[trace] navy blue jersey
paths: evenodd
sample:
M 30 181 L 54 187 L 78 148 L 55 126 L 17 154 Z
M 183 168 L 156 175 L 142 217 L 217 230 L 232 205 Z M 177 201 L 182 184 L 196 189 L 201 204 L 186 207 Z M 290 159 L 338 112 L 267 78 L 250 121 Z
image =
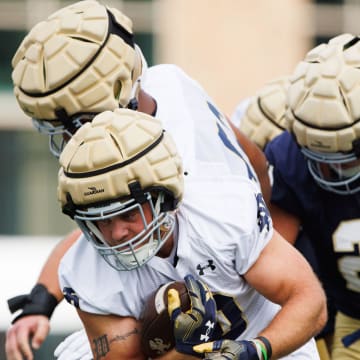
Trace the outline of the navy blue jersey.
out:
M 274 204 L 298 217 L 304 230 L 313 245 L 318 263 L 320 277 L 327 293 L 332 299 L 337 309 L 352 317 L 360 318 L 360 256 L 359 252 L 360 242 L 360 193 L 351 195 L 340 195 L 324 190 L 317 185 L 308 170 L 306 161 L 297 144 L 288 132 L 284 132 L 267 145 L 265 152 L 270 164 L 274 167 L 273 171 L 274 181 L 271 200 Z

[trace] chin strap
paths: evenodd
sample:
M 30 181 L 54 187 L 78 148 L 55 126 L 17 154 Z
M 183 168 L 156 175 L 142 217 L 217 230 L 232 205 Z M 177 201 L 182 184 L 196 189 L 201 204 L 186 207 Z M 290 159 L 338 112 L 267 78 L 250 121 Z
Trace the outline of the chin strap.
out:
M 19 319 L 25 316 L 30 315 L 43 315 L 50 318 L 58 303 L 58 301 L 55 296 L 48 292 L 47 288 L 41 284 L 36 284 L 33 288 L 30 294 L 21 295 L 8 299 L 8 306 L 11 313 L 13 313 L 21 309 L 23 309 L 21 313 L 13 319 L 12 324 L 13 324 Z

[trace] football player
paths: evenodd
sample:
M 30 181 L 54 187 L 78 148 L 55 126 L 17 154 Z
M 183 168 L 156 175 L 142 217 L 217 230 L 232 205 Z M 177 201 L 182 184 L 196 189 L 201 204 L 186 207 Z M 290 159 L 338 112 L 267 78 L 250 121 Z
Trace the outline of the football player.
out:
M 84 122 L 91 120 L 96 113 L 119 107 L 127 107 L 161 117 L 165 128 L 175 136 L 175 140 L 181 147 L 185 166 L 191 170 L 194 145 L 201 143 L 207 151 L 213 154 L 213 162 L 217 163 L 219 157 L 226 157 L 234 170 L 244 171 L 244 161 L 249 157 L 256 173 L 247 164 L 245 171 L 253 173 L 253 182 L 260 181 L 265 199 L 269 198 L 270 191 L 265 158 L 259 149 L 231 125 L 202 88 L 177 67 L 172 65 L 160 65 L 146 68 L 146 62 L 134 41 L 131 20 L 119 11 L 90 0 L 71 5 L 58 11 L 32 29 L 20 45 L 13 59 L 13 72 L 14 92 L 22 110 L 33 119 L 34 124 L 39 131 L 49 135 L 51 151 L 58 156 L 66 142 Z M 21 314 L 14 319 L 14 325 L 7 331 L 6 350 L 9 359 L 33 358 L 29 340 L 34 348 L 38 348 L 49 331 L 49 318 L 63 295 L 57 280 L 57 269 L 59 261 L 64 253 L 76 240 L 81 233 L 77 230 L 66 238 L 56 247 L 45 265 L 36 285 L 28 296 L 17 298 L 9 303 L 12 311 L 23 309 Z M 201 134 L 205 123 L 217 130 L 213 138 L 203 137 L 195 142 L 192 134 Z M 241 142 L 242 150 L 238 145 L 237 141 Z
M 216 166 L 211 160 L 212 153 L 204 154 L 201 146 L 194 148 L 192 166 L 183 168 L 181 157 L 168 132 L 163 132 L 160 121 L 146 114 L 127 109 L 118 109 L 113 112 L 107 111 L 96 116 L 93 121 L 82 126 L 71 139 L 60 156 L 58 195 L 63 212 L 73 218 L 84 233 L 62 258 L 59 269 L 59 278 L 66 300 L 76 307 L 93 347 L 93 358 L 124 359 L 144 359 L 139 347 L 138 320 L 146 297 L 166 281 L 180 280 L 188 274 L 198 277 L 208 285 L 215 299 L 220 316 L 216 324 L 211 324 L 210 339 L 219 341 L 196 349 L 199 353 L 211 351 L 210 358 L 217 352 L 225 359 L 262 360 L 270 358 L 318 359 L 315 343 L 311 337 L 321 329 L 326 319 L 326 309 L 324 293 L 310 266 L 300 254 L 272 228 L 272 223 L 258 185 L 246 171 L 238 172 L 230 168 L 227 159 L 220 159 Z M 176 348 L 163 355 L 162 359 L 186 358 L 195 354 L 191 345 L 206 341 L 204 336 L 199 340 L 180 337 L 176 336 Z M 193 334 L 192 325 L 186 332 L 175 330 L 175 334 Z M 188 326 L 179 320 L 177 326 Z
M 264 150 L 269 142 L 286 130 L 287 123 L 286 118 L 287 102 L 288 90 L 290 85 L 289 76 L 285 76 L 271 81 L 265 84 L 253 97 L 243 100 L 237 107 L 231 118 L 232 122 L 246 135 Z M 332 336 L 334 329 L 334 322 L 335 310 L 329 293 L 328 295 L 328 322 L 326 326 L 316 338 L 321 360 L 328 360 L 332 341 Z M 311 242 L 301 228 L 296 238 L 291 237 L 291 242 L 295 241 L 294 245 L 305 257 L 309 261 L 317 275 L 321 277 L 319 273 L 316 257 Z M 284 214 L 284 218 L 274 217 L 274 227 L 281 232 L 284 226 L 278 227 L 279 222 L 283 223 L 287 221 L 286 214 Z M 272 182 L 272 167 L 270 164 L 269 169 L 270 178 Z
M 267 145 L 265 150 L 268 160 L 273 167 L 273 181 L 271 204 L 272 214 L 275 226 L 290 241 L 296 239 L 300 226 L 304 229 L 314 247 L 320 275 L 326 292 L 333 302 L 337 312 L 331 358 L 335 360 L 360 358 L 360 255 L 359 251 L 360 211 L 359 205 L 360 151 L 359 143 L 360 139 L 359 121 L 360 115 L 359 101 L 360 97 L 360 39 L 350 34 L 343 34 L 311 50 L 299 64 L 290 79 L 288 94 L 287 127 L 289 131 L 280 135 Z M 285 212 L 289 221 L 283 221 Z

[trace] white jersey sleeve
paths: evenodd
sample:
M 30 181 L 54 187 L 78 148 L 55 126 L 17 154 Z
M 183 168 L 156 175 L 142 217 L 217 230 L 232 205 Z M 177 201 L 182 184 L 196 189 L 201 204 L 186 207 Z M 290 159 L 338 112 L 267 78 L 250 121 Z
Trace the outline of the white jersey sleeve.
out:
M 186 228 L 188 237 L 204 238 L 204 245 L 211 251 L 216 258 L 227 263 L 228 259 L 232 259 L 236 276 L 245 274 L 258 258 L 261 252 L 273 236 L 273 227 L 271 219 L 262 196 L 257 187 L 248 180 L 241 177 L 231 177 L 219 175 L 207 176 L 202 178 L 189 176 L 182 206 L 179 211 L 179 217 L 185 208 L 186 219 L 180 229 Z M 193 251 L 202 253 L 203 248 L 197 246 L 197 241 L 192 242 L 183 239 L 178 247 L 189 246 L 188 255 Z
M 185 172 L 194 175 L 200 175 L 218 173 L 243 176 L 258 184 L 257 176 L 251 165 L 247 156 L 237 141 L 236 137 L 230 126 L 229 122 L 213 101 L 199 84 L 188 76 L 179 68 L 173 65 L 158 65 L 148 69 L 145 83 L 143 85 L 144 90 L 150 94 L 157 102 L 156 117 L 162 121 L 164 127 L 173 137 L 183 161 Z

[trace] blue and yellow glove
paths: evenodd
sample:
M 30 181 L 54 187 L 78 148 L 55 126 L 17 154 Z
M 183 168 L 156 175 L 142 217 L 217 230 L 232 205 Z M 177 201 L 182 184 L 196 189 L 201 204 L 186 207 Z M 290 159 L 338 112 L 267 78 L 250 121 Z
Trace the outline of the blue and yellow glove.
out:
M 173 323 L 174 327 L 175 347 L 178 352 L 202 357 L 193 350 L 193 346 L 199 344 L 207 342 L 212 340 L 212 334 L 214 333 L 216 321 L 216 303 L 207 285 L 200 281 L 195 279 L 192 275 L 185 276 L 185 284 L 190 298 L 191 306 L 185 313 L 181 311 L 179 293 L 174 289 L 168 290 L 168 309 L 169 315 Z
M 265 341 L 266 346 L 264 346 L 264 343 L 260 342 L 256 339 L 250 341 L 244 340 L 240 341 L 228 340 L 219 340 L 194 346 L 193 350 L 200 354 L 205 354 L 205 359 L 218 360 L 269 360 L 272 352 L 270 343 L 265 338 L 261 337 L 262 341 Z

